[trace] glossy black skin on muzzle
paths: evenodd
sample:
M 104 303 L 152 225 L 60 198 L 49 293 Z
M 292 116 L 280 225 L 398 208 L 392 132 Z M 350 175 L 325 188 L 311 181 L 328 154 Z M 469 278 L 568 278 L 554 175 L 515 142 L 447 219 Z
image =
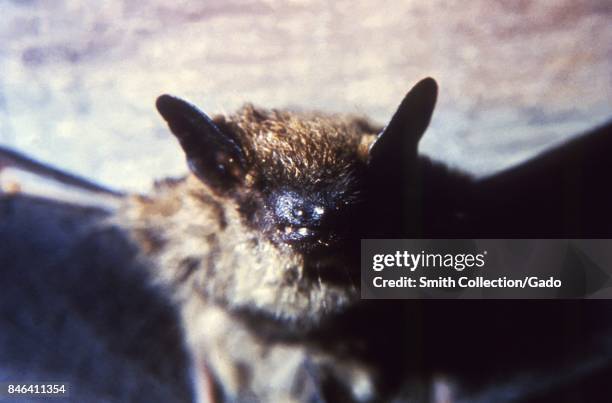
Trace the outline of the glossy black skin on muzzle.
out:
M 326 237 L 326 228 L 329 227 L 329 221 L 337 207 L 332 203 L 316 194 L 308 195 L 304 195 L 294 190 L 286 189 L 272 194 L 269 199 L 269 207 L 275 218 L 276 228 L 279 240 L 289 243 L 296 243 L 310 240 L 314 242 L 323 242 Z

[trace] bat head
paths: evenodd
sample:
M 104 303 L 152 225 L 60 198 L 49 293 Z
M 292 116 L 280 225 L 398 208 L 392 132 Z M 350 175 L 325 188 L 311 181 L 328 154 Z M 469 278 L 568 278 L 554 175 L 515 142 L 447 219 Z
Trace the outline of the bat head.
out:
M 212 119 L 185 101 L 164 94 L 157 100 L 157 107 L 182 146 L 191 172 L 195 175 L 217 195 L 234 200 L 238 206 L 245 223 L 257 229 L 275 243 L 282 243 L 304 252 L 334 247 L 348 233 L 350 225 L 349 214 L 359 202 L 362 173 L 367 165 L 367 153 L 361 145 L 362 137 L 366 135 L 374 136 L 377 131 L 361 121 L 321 115 L 262 110 L 247 105 L 234 115 Z
M 260 109 L 247 105 L 234 115 L 212 119 L 188 102 L 168 95 L 161 95 L 155 105 L 184 149 L 189 169 L 217 195 L 233 199 L 238 205 L 245 223 L 257 229 L 275 243 L 287 244 L 300 251 L 330 250 L 347 238 L 360 238 L 360 215 L 368 213 L 363 211 L 365 189 L 377 182 L 389 183 L 392 177 L 394 186 L 401 186 L 402 176 L 410 165 L 405 162 L 415 158 L 418 141 L 428 125 L 436 99 L 437 87 L 433 79 L 428 78 L 418 83 L 406 96 L 388 125 L 381 131 L 362 119 L 320 114 L 312 114 Z

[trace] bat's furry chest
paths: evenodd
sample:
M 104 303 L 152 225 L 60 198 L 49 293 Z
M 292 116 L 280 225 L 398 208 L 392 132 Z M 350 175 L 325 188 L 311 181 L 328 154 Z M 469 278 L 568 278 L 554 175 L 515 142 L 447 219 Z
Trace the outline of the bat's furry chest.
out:
M 220 307 L 191 300 L 183 309 L 183 320 L 191 324 L 186 330 L 187 344 L 191 345 L 196 391 L 201 401 L 210 401 L 205 397 L 213 395 L 223 401 L 258 401 L 281 402 L 330 401 L 371 401 L 375 395 L 375 370 L 360 360 L 341 358 L 314 339 L 283 340 L 269 337 L 254 330 L 252 324 Z

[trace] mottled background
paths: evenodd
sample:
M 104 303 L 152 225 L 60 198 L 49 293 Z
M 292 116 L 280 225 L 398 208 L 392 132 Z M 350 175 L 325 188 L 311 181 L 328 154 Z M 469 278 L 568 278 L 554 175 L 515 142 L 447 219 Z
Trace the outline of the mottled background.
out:
M 188 98 L 210 113 L 230 112 L 246 101 L 269 107 L 291 107 L 367 114 L 382 124 L 388 119 L 409 87 L 424 76 L 434 76 L 440 84 L 440 102 L 431 127 L 422 144 L 423 152 L 480 175 L 506 167 L 612 117 L 612 4 L 609 0 L 419 1 L 220 0 L 202 1 L 166 1 L 0 0 L 0 143 L 118 189 L 147 190 L 153 178 L 185 172 L 182 154 L 154 109 L 154 99 L 164 91 Z

